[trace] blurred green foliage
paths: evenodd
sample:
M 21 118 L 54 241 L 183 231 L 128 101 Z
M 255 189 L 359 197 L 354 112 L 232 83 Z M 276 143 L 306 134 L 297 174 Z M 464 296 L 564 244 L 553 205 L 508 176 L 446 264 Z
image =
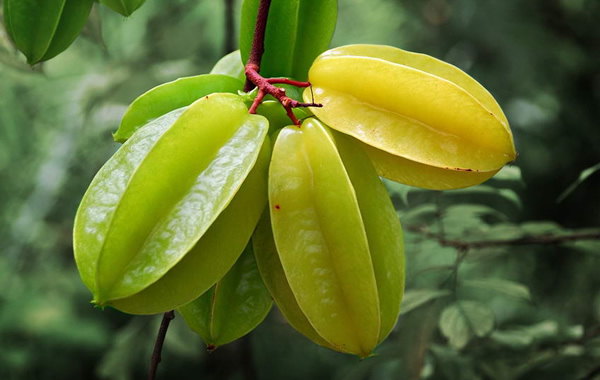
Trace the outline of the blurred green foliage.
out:
M 600 241 L 594 240 L 557 241 L 556 237 L 600 229 L 600 175 L 587 171 L 559 204 L 556 200 L 584 171 L 600 162 L 600 27 L 600 3 L 596 0 L 455 0 L 340 0 L 339 21 L 332 45 L 352 43 L 382 43 L 429 54 L 453 63 L 474 76 L 493 93 L 507 113 L 521 155 L 516 163 L 485 184 L 474 188 L 440 193 L 387 182 L 405 229 L 407 245 L 407 293 L 400 321 L 389 339 L 378 348 L 376 356 L 362 361 L 318 347 L 291 329 L 276 310 L 248 337 L 208 355 L 180 318 L 176 318 L 167 338 L 158 377 L 182 379 L 495 379 L 587 379 L 600 361 Z M 225 1 L 152 0 L 127 20 L 97 5 L 82 37 L 60 57 L 31 69 L 12 47 L 0 28 L 0 337 L 0 379 L 133 379 L 145 376 L 159 317 L 131 317 L 112 310 L 93 310 L 88 292 L 78 278 L 72 257 L 71 236 L 72 220 L 81 197 L 93 175 L 118 146 L 111 137 L 127 105 L 139 94 L 158 84 L 183 76 L 207 72 L 225 51 Z M 533 238 L 540 244 L 516 244 L 510 241 Z

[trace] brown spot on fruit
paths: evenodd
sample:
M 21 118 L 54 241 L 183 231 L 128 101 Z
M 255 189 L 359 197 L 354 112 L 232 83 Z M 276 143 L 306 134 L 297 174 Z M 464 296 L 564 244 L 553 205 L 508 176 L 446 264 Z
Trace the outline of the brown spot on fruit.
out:
M 274 206 L 276 210 L 279 210 L 280 209 L 280 205 L 278 204 L 277 204 Z

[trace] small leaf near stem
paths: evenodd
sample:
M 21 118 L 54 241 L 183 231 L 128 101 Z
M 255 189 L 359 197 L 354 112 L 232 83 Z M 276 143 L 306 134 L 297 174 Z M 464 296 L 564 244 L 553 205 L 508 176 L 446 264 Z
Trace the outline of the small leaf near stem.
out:
M 278 100 L 286 110 L 286 113 L 295 125 L 299 126 L 300 122 L 292 112 L 292 108 L 303 107 L 322 107 L 322 104 L 313 103 L 305 103 L 299 102 L 286 96 L 285 89 L 274 86 L 274 84 L 286 84 L 302 88 L 311 86 L 310 82 L 302 82 L 291 80 L 284 78 L 265 78 L 260 75 L 260 64 L 264 50 L 264 40 L 268 16 L 271 0 L 261 0 L 259 7 L 252 48 L 248 61 L 245 67 L 246 81 L 244 91 L 248 92 L 256 86 L 258 89 L 258 93 L 252 105 L 249 110 L 249 113 L 254 114 L 266 95 L 269 94 Z

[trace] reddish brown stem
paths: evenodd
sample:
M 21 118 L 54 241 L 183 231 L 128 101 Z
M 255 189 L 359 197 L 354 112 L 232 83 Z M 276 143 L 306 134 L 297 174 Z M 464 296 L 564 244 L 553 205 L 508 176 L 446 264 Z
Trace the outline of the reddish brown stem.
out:
M 297 101 L 286 96 L 286 92 L 285 89 L 274 86 L 271 82 L 298 85 L 298 87 L 310 87 L 310 82 L 300 82 L 279 78 L 274 78 L 268 79 L 261 76 L 258 72 L 258 67 L 255 65 L 250 63 L 246 65 L 245 72 L 247 79 L 256 85 L 259 90 L 257 95 L 249 111 L 251 113 L 255 113 L 257 108 L 262 101 L 265 95 L 268 94 L 272 96 L 278 100 L 286 110 L 286 112 L 295 125 L 300 125 L 300 122 L 293 113 L 292 109 L 299 107 L 322 107 L 322 104 L 312 103 L 305 103 Z
M 297 81 L 286 78 L 269 78 L 268 77 L 267 82 L 271 84 L 285 84 L 303 88 L 307 87 L 311 87 L 309 82 L 305 82 Z
M 258 11 L 257 18 L 251 51 L 249 57 L 246 68 L 247 71 L 247 66 L 252 64 L 256 66 L 256 71 L 259 73 L 262 56 L 264 52 L 264 40 L 269 10 L 271 4 L 271 0 L 261 0 Z M 255 84 L 247 77 L 244 89 L 245 93 L 253 89 Z
M 295 125 L 300 125 L 300 122 L 291 109 L 301 107 L 322 107 L 321 104 L 313 103 L 305 103 L 297 101 L 286 96 L 285 89 L 274 86 L 274 84 L 286 84 L 303 88 L 311 86 L 309 82 L 304 82 L 296 81 L 284 78 L 264 78 L 260 73 L 260 65 L 264 49 L 264 39 L 271 0 L 261 0 L 258 11 L 257 19 L 252 47 L 248 61 L 245 67 L 246 83 L 244 89 L 247 92 L 251 90 L 256 86 L 259 90 L 258 93 L 249 110 L 251 114 L 256 113 L 257 109 L 267 94 L 272 96 L 278 100 L 285 109 L 287 114 Z
M 156 340 L 154 350 L 152 355 L 150 368 L 148 378 L 148 380 L 154 380 L 156 377 L 156 372 L 159 364 L 161 360 L 162 349 L 168 328 L 171 321 L 175 318 L 174 311 L 169 311 L 164 314 L 163 317 Z

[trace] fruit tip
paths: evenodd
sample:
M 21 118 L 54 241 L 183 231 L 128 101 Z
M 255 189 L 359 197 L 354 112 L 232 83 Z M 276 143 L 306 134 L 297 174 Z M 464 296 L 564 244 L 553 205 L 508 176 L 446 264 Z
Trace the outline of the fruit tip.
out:
M 215 351 L 217 347 L 216 345 L 211 344 L 207 344 L 206 349 L 208 353 L 211 353 Z

